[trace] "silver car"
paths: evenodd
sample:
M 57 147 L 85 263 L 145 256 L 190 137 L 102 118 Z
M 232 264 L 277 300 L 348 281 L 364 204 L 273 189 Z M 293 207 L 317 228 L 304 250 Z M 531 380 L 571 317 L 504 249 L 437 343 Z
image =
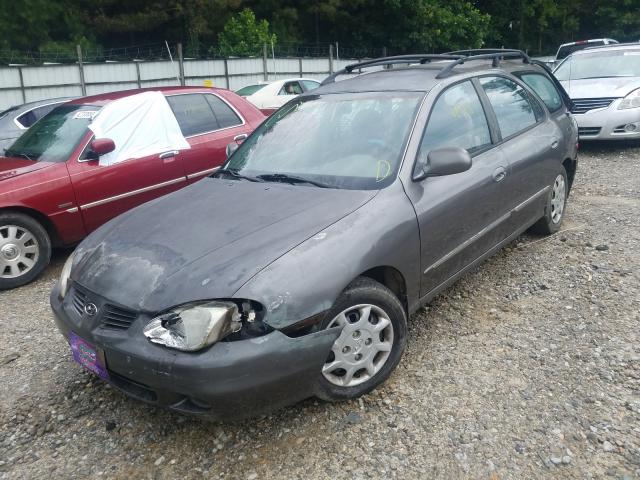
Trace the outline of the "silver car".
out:
M 41 100 L 10 107 L 0 112 L 0 153 L 12 145 L 14 141 L 33 125 L 37 121 L 48 113 L 58 105 L 76 97 L 63 97 L 53 99 Z
M 573 103 L 572 110 L 579 127 L 579 135 L 582 140 L 601 139 L 619 139 L 640 138 L 640 44 L 622 44 L 590 48 L 573 53 L 558 66 L 554 74 L 568 93 Z

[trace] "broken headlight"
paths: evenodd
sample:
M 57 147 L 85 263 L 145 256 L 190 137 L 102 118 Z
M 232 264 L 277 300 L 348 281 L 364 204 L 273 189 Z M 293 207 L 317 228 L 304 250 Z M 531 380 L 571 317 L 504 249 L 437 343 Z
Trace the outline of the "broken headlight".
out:
M 193 303 L 174 308 L 154 318 L 145 326 L 143 333 L 151 342 L 179 350 L 193 352 L 210 346 L 223 339 L 231 341 L 266 334 L 267 327 L 258 320 L 258 313 L 251 302 L 244 301 L 239 304 L 229 301 L 210 301 Z

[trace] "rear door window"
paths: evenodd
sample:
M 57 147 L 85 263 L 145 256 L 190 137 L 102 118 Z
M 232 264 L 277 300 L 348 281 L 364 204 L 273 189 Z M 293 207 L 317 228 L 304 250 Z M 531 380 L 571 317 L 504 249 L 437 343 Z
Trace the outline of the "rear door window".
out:
M 418 157 L 418 165 L 423 165 L 430 151 L 442 147 L 451 146 L 464 148 L 472 155 L 483 149 L 491 144 L 490 132 L 484 110 L 475 89 L 470 81 L 465 81 L 449 88 L 440 95 L 433 106 L 422 140 Z
M 561 108 L 563 104 L 562 97 L 551 80 L 542 74 L 534 73 L 526 73 L 519 75 L 521 80 L 525 83 L 538 95 L 548 108 L 550 112 L 554 112 Z
M 279 95 L 298 95 L 303 93 L 302 87 L 296 80 L 292 82 L 286 82 L 280 90 Z
M 504 77 L 483 77 L 478 80 L 487 95 L 496 116 L 501 133 L 503 139 L 516 134 L 536 124 L 538 120 L 543 115 L 542 108 L 534 99 L 529 96 L 524 88 L 511 80 Z
M 215 95 L 210 94 L 206 95 L 206 99 L 214 114 L 218 122 L 219 128 L 228 128 L 234 126 L 240 125 L 244 122 L 242 120 L 227 103 Z
M 186 137 L 213 131 L 220 128 L 218 121 L 204 94 L 191 94 L 175 95 L 166 97 L 169 104 L 170 105 L 183 134 Z

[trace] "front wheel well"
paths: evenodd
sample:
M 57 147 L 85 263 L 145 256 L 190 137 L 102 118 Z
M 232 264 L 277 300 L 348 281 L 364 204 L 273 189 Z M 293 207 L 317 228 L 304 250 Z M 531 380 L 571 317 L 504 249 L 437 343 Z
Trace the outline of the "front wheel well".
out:
M 61 246 L 62 242 L 54 225 L 47 216 L 36 210 L 26 207 L 14 206 L 16 207 L 6 207 L 0 208 L 0 214 L 5 213 L 12 213 L 10 212 L 20 213 L 29 216 L 37 221 L 45 228 L 53 246 L 56 247 Z
M 402 273 L 395 268 L 390 266 L 378 266 L 370 269 L 360 274 L 359 277 L 366 277 L 376 281 L 390 289 L 401 302 L 406 312 L 408 312 L 407 291 L 406 282 Z

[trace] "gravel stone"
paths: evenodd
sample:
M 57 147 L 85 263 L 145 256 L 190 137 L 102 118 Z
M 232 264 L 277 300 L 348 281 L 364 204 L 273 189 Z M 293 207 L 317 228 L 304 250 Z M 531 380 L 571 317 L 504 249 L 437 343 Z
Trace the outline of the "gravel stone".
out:
M 68 345 L 52 323 L 48 296 L 70 251 L 57 251 L 43 276 L 27 286 L 0 293 L 1 345 L 0 370 L 0 479 L 64 478 L 245 479 L 447 479 L 470 478 L 509 479 L 640 479 L 640 144 L 582 142 L 579 168 L 561 233 L 545 238 L 525 234 L 459 281 L 410 318 L 407 349 L 397 369 L 384 385 L 355 402 L 327 403 L 312 399 L 257 419 L 222 425 L 156 408 L 128 398 L 73 363 Z M 14 352 L 20 352 L 10 362 L 1 361 Z M 594 245 L 610 247 L 599 252 Z

